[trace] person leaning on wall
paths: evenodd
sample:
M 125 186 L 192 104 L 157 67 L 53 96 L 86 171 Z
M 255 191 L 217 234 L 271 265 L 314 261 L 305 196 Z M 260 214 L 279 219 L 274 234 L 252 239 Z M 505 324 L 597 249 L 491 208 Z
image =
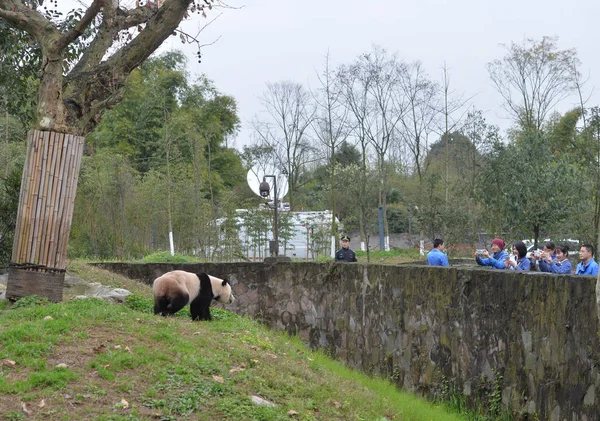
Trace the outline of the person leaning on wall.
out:
M 580 247 L 579 254 L 580 262 L 576 268 L 575 274 L 580 275 L 598 275 L 598 266 L 597 262 L 593 259 L 594 253 L 594 249 L 592 245 L 588 244 L 585 244 Z
M 543 250 L 535 250 L 530 253 L 529 258 L 531 262 L 531 270 L 538 270 L 542 271 L 540 264 L 541 260 L 546 259 L 548 255 L 551 256 L 550 261 L 554 260 L 556 257 L 556 248 L 555 244 L 551 241 L 544 242 Z
M 346 235 L 342 235 L 341 240 L 342 248 L 336 252 L 335 257 L 335 261 L 358 262 L 355 253 L 349 248 L 350 238 Z
M 558 245 L 555 249 L 555 257 L 553 258 L 551 254 L 542 252 L 539 262 L 539 268 L 541 272 L 545 272 L 563 274 L 571 274 L 572 268 L 571 264 L 568 258 L 568 249 L 566 246 Z
M 428 253 L 427 258 L 428 265 L 433 266 L 449 266 L 449 262 L 447 256 L 443 253 L 445 246 L 443 239 L 436 238 L 433 243 L 433 249 Z
M 523 241 L 518 241 L 513 244 L 513 253 L 517 258 L 517 260 L 505 259 L 505 267 L 509 269 L 518 270 L 523 270 L 525 271 L 530 270 L 531 262 L 527 256 L 527 248 Z
M 476 250 L 474 254 L 475 259 L 477 264 L 483 266 L 488 266 L 497 269 L 505 269 L 505 264 L 504 262 L 508 255 L 504 250 L 505 242 L 499 238 L 494 238 L 491 243 L 491 249 L 493 254 L 491 256 L 487 249 L 480 250 Z

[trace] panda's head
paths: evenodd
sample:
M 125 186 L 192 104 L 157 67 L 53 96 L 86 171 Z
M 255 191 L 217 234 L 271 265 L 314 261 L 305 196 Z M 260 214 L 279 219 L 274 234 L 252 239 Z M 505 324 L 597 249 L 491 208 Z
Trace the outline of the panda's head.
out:
M 209 275 L 211 281 L 212 291 L 214 296 L 214 300 L 224 304 L 232 304 L 235 300 L 232 290 L 231 286 L 227 279 L 222 279 Z

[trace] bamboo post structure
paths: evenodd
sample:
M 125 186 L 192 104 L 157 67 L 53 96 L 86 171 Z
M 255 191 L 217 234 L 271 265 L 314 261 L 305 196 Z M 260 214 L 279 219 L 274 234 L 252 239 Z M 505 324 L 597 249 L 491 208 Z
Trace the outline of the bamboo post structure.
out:
M 78 178 L 84 146 L 85 137 L 53 132 L 30 130 L 27 136 L 27 153 L 22 176 L 18 213 L 6 294 L 7 298 L 14 299 L 31 295 L 38 295 L 56 302 L 61 301 L 67 260 L 67 246 L 71 225 Z

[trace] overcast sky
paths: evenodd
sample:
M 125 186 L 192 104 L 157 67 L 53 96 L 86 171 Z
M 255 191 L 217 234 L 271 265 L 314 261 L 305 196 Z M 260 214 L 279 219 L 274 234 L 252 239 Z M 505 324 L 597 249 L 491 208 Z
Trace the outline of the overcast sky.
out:
M 233 143 L 239 148 L 251 142 L 251 120 L 262 112 L 259 97 L 266 89 L 265 82 L 292 81 L 315 87 L 315 73 L 321 70 L 328 50 L 333 65 L 350 63 L 361 53 L 369 52 L 373 45 L 378 45 L 407 61 L 422 60 L 431 79 L 440 81 L 444 60 L 450 71 L 451 87 L 457 95 L 473 96 L 472 105 L 484 111 L 489 122 L 506 129 L 511 125 L 488 75 L 485 64 L 504 55 L 502 44 L 521 42 L 526 38 L 539 39 L 543 36 L 558 36 L 560 49 L 576 48 L 582 64 L 580 70 L 584 77 L 590 77 L 585 90 L 592 95 L 588 105 L 600 105 L 600 78 L 600 59 L 598 52 L 600 2 L 589 0 L 560 1 L 556 0 L 507 0 L 494 2 L 478 0 L 384 0 L 359 1 L 355 0 L 230 0 L 230 5 L 242 7 L 237 10 L 227 10 L 201 34 L 206 44 L 221 36 L 217 43 L 204 49 L 202 63 L 198 64 L 193 47 L 186 47 L 175 37 L 170 38 L 161 49 L 184 49 L 190 58 L 189 67 L 192 74 L 205 73 L 221 92 L 233 96 L 237 100 L 243 128 Z M 573 96 L 562 104 L 561 112 L 575 106 L 577 101 Z M 197 18 L 193 26 L 186 27 L 192 32 L 197 25 Z M 222 12 L 211 11 L 208 19 Z

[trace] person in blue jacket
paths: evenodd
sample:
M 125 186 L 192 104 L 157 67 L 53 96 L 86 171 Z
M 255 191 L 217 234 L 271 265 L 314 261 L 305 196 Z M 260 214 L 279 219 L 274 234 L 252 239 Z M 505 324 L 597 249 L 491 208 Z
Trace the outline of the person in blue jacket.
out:
M 556 257 L 554 258 L 548 253 L 542 253 L 541 258 L 539 261 L 539 267 L 541 272 L 545 272 L 563 274 L 571 274 L 572 267 L 570 262 L 568 258 L 568 247 L 560 245 L 555 248 Z
M 531 265 L 531 261 L 527 257 L 527 248 L 523 241 L 518 241 L 513 244 L 513 253 L 517 258 L 517 262 L 511 259 L 507 259 L 505 262 L 507 268 L 517 270 L 522 270 L 526 271 L 530 270 Z
M 496 269 L 505 269 L 505 264 L 504 262 L 508 255 L 504 249 L 505 244 L 503 240 L 499 238 L 494 238 L 491 243 L 491 249 L 493 254 L 491 256 L 488 250 L 484 250 L 482 256 L 476 251 L 474 255 L 477 264 L 483 266 L 489 266 Z
M 592 245 L 588 244 L 585 244 L 580 247 L 579 253 L 580 263 L 577 265 L 575 273 L 578 275 L 598 275 L 598 265 L 593 258 L 594 253 L 594 249 Z
M 428 253 L 427 258 L 428 265 L 433 266 L 449 266 L 449 262 L 447 256 L 443 252 L 445 247 L 443 239 L 436 238 L 433 243 L 433 249 Z

